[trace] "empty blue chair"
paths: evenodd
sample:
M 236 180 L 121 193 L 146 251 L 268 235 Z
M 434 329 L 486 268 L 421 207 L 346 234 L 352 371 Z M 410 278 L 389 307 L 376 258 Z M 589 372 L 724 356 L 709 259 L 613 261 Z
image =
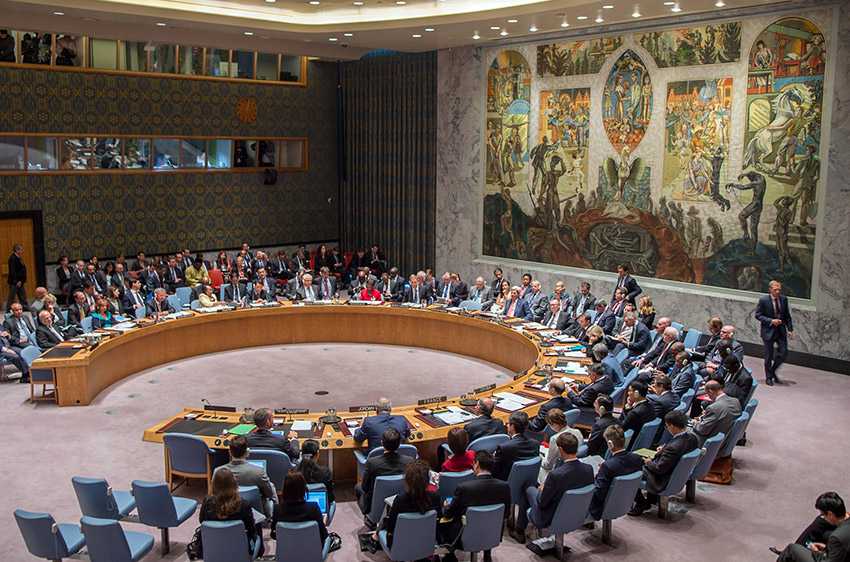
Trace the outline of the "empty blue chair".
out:
M 752 377 L 753 383 L 746 401 L 743 403 L 748 404 L 752 400 L 755 392 L 759 384 L 756 378 L 752 376 L 752 371 L 746 367 L 744 367 L 749 375 Z
M 196 311 L 200 309 L 201 308 L 199 299 L 193 299 L 190 304 L 190 308 L 192 311 Z
M 578 408 L 572 408 L 564 413 L 565 419 L 567 426 L 572 427 L 578 422 L 581 416 L 581 410 Z
M 125 517 L 135 509 L 136 502 L 130 491 L 113 491 L 105 479 L 90 478 L 76 476 L 72 478 L 72 483 L 82 514 L 93 518 L 119 520 Z
M 699 343 L 702 333 L 698 330 L 692 328 L 688 329 L 688 330 L 683 342 L 686 349 L 692 349 L 696 347 Z
M 87 549 L 91 562 L 136 562 L 142 559 L 153 549 L 154 537 L 146 533 L 131 531 L 125 531 L 116 520 L 84 516 L 81 520 L 82 531 L 85 537 Z
M 177 295 L 170 295 L 167 297 L 167 301 L 176 312 L 182 311 L 182 302 Z
M 178 476 L 185 481 L 192 479 L 204 479 L 207 486 L 207 492 L 210 493 L 211 479 L 211 457 L 214 453 L 201 438 L 193 435 L 177 433 L 170 433 L 165 435 L 163 439 L 166 455 L 166 475 L 170 490 L 174 491 L 174 476 Z
M 564 535 L 582 527 L 586 521 L 589 507 L 595 489 L 595 485 L 591 484 L 584 487 L 567 491 L 562 495 L 552 521 L 549 527 L 550 532 L 555 535 L 557 554 L 560 560 L 564 560 Z
M 514 520 L 514 516 L 515 506 L 523 502 L 526 494 L 526 489 L 531 486 L 537 486 L 539 473 L 542 462 L 541 457 L 536 457 L 515 462 L 511 468 L 507 481 L 511 490 L 511 498 L 512 506 L 510 516 L 511 520 Z
M 51 514 L 25 511 L 21 509 L 15 509 L 14 516 L 29 553 L 33 556 L 53 561 L 59 561 L 63 558 L 68 558 L 80 551 L 85 544 L 85 539 L 79 526 L 74 524 L 56 523 Z
M 637 379 L 639 372 L 638 368 L 632 368 L 625 376 L 622 384 L 615 387 L 615 390 L 612 392 L 611 397 L 615 406 L 624 403 L 624 395 L 629 385 Z
M 22 349 L 20 354 L 22 360 L 28 365 L 26 366 L 31 366 L 33 361 L 38 358 L 41 354 L 41 349 L 34 345 L 30 345 Z
M 747 429 L 759 404 L 759 399 L 750 399 L 744 411 L 750 416 L 744 425 L 742 433 L 742 438 L 745 438 Z
M 197 500 L 172 496 L 168 489 L 168 484 L 164 482 L 151 482 L 135 480 L 131 483 L 132 492 L 137 504 L 137 511 L 140 522 L 146 525 L 160 529 L 161 533 L 161 555 L 166 555 L 170 552 L 169 529 L 178 527 L 195 513 L 198 506 Z
M 404 490 L 404 475 L 392 475 L 388 476 L 380 476 L 375 479 L 370 509 L 365 518 L 371 523 L 376 525 L 379 521 L 383 513 L 386 498 L 400 493 Z
M 189 305 L 192 299 L 193 293 L 192 288 L 188 287 L 178 287 L 175 291 L 175 296 L 179 299 L 180 305 L 179 307 L 176 307 L 178 311 L 185 307 Z
M 676 408 L 684 413 L 689 412 L 693 401 L 695 397 L 695 389 L 688 389 L 681 397 L 679 406 Z
M 686 490 L 686 500 L 691 503 L 695 503 L 696 485 L 697 481 L 705 477 L 710 471 L 725 438 L 725 433 L 721 432 L 708 439 L 703 443 L 703 452 L 697 464 L 693 470 L 690 478 L 687 483 Z
M 231 286 L 230 285 L 229 283 L 224 283 L 220 286 L 220 290 L 219 299 L 222 302 L 226 301 L 225 300 L 225 289 Z
M 459 307 L 467 311 L 481 311 L 482 307 L 481 303 L 470 300 L 466 300 L 459 303 Z
M 497 434 L 495 435 L 491 435 L 480 437 L 469 443 L 467 450 L 469 450 L 477 452 L 481 450 L 485 450 L 493 454 L 500 444 L 511 439 L 507 434 Z
M 442 502 L 449 498 L 453 497 L 455 490 L 460 483 L 474 478 L 474 474 L 472 470 L 465 470 L 467 471 L 455 472 L 441 472 L 439 480 L 438 493 Z
M 249 546 L 247 534 L 243 522 L 239 521 L 206 521 L 201 524 L 201 537 L 204 555 L 203 562 L 251 562 L 257 558 L 261 543 L 260 537 Z
M 288 473 L 293 467 L 291 460 L 287 454 L 281 451 L 270 449 L 250 448 L 248 458 L 250 460 L 262 460 L 266 461 L 266 471 L 271 481 L 275 486 L 278 492 L 282 491 L 285 478 Z
M 328 536 L 322 544 L 318 524 L 314 521 L 290 523 L 281 522 L 276 525 L 276 562 L 323 562 L 327 559 L 332 539 Z
M 645 423 L 636 437 L 632 441 L 629 446 L 629 450 L 632 451 L 651 447 L 653 443 L 661 425 L 661 418 L 657 418 Z
M 84 333 L 89 333 L 93 331 L 93 321 L 91 317 L 87 316 L 81 320 L 80 325 Z
M 683 337 L 684 325 L 681 323 L 677 322 L 673 321 L 675 322 L 671 322 L 671 326 L 676 329 L 679 333 L 680 338 Z
M 147 312 L 145 307 L 140 307 L 135 310 L 135 318 L 138 320 L 144 319 L 146 315 L 146 311 Z
M 694 468 L 698 462 L 702 453 L 702 449 L 697 448 L 681 457 L 673 471 L 667 484 L 664 490 L 659 493 L 659 499 L 658 518 L 667 519 L 668 509 L 669 497 L 678 494 L 686 485 Z
M 388 535 L 386 530 L 381 530 L 377 535 L 382 548 L 392 561 L 412 561 L 431 557 L 435 551 L 436 533 L 436 511 L 431 510 L 424 514 L 414 513 L 401 513 L 398 517 L 391 546 L 388 545 Z
M 367 453 L 364 451 L 355 449 L 354 454 L 357 465 L 357 474 L 359 480 L 362 476 L 363 469 L 368 458 L 375 456 L 382 455 L 384 451 L 383 447 L 377 447 Z M 400 455 L 406 455 L 418 460 L 418 451 L 415 446 L 408 444 L 401 444 L 396 452 Z
M 613 520 L 625 516 L 633 506 L 636 494 L 641 484 L 642 470 L 614 478 L 607 493 L 600 518 L 602 522 L 602 542 L 611 545 Z
M 337 505 L 335 500 L 329 502 L 327 510 L 326 519 L 326 526 L 330 526 L 332 524 L 335 514 Z M 308 485 L 308 491 L 323 491 L 327 494 L 327 490 L 325 484 L 321 483 L 313 483 Z
M 615 356 L 615 360 L 619 363 L 621 363 L 625 360 L 629 353 L 629 351 L 627 347 L 625 347 L 619 351 Z
M 485 552 L 497 547 L 501 542 L 503 533 L 504 515 L 504 503 L 484 506 L 475 506 L 467 508 L 465 515 L 466 523 L 463 528 L 461 539 L 463 551 L 470 552 L 472 562 L 477 562 L 477 552 Z
M 749 414 L 745 410 L 734 423 L 721 448 L 717 455 L 717 458 L 726 458 L 731 456 L 734 448 L 743 435 L 744 429 L 748 423 L 750 418 Z

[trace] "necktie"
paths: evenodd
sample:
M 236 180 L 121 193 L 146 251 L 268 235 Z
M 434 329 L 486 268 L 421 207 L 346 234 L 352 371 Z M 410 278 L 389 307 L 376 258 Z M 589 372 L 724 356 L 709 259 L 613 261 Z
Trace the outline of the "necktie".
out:
M 778 299 L 774 298 L 773 301 L 774 314 L 776 318 L 780 318 L 780 314 L 779 310 Z
M 414 295 L 413 302 L 415 303 L 419 303 L 419 290 L 417 286 L 415 289 L 414 287 Z
M 51 325 L 50 330 L 56 337 L 59 341 L 63 341 L 63 339 L 61 335 L 57 332 L 55 328 Z
M 239 287 L 238 282 L 235 286 L 235 290 L 234 293 L 235 297 L 234 300 L 239 301 L 240 299 Z
M 478 290 L 475 295 L 473 300 L 475 301 L 473 302 L 480 303 L 481 301 L 481 292 L 482 291 Z
M 30 335 L 30 331 L 26 323 L 23 319 L 19 319 L 18 322 L 19 326 L 19 330 L 26 335 L 28 339 Z
M 307 300 L 314 300 L 313 296 L 312 287 L 309 287 L 306 289 L 307 293 Z
M 324 289 L 325 297 L 328 298 L 332 295 L 331 294 L 329 280 L 326 278 L 324 281 Z
M 554 328 L 556 325 L 557 321 L 558 313 L 554 314 L 553 314 L 548 325 L 549 328 Z
M 445 285 L 443 294 L 443 298 L 448 299 L 449 296 L 450 286 L 448 283 L 447 285 Z
M 507 316 L 513 317 L 514 315 L 515 309 L 517 302 L 516 300 L 513 300 L 510 305 L 507 314 Z

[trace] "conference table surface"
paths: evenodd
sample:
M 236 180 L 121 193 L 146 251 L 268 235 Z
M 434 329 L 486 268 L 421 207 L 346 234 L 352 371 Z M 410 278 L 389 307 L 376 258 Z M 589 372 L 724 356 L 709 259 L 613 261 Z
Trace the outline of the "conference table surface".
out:
M 504 367 L 516 375 L 506 382 L 473 389 L 462 397 L 441 396 L 437 384 L 433 396 L 410 397 L 416 403 L 395 407 L 392 413 L 406 417 L 411 433 L 410 441 L 418 446 L 421 455 L 432 457 L 452 426 L 435 416 L 452 407 L 469 411 L 478 398 L 504 393 L 513 393 L 512 409 L 517 408 L 516 396 L 531 417 L 548 398 L 544 386 L 559 358 L 533 329 L 523 329 L 520 321 L 488 318 L 475 314 L 456 314 L 434 306 L 424 309 L 395 305 L 295 304 L 285 302 L 278 306 L 240 309 L 209 313 L 193 312 L 184 317 L 148 324 L 119 334 L 107 331 L 107 338 L 94 348 L 66 342 L 33 362 L 33 369 L 53 369 L 58 405 L 89 405 L 101 391 L 122 379 L 149 368 L 185 358 L 246 347 L 325 342 L 383 344 L 426 348 L 478 358 Z M 275 411 L 276 430 L 288 431 L 293 422 L 301 422 L 300 438 L 316 438 L 326 452 L 360 447 L 353 439 L 353 427 L 366 415 L 374 414 L 374 405 L 339 404 L 332 414 L 336 422 L 319 421 L 330 412 L 312 412 L 287 403 L 287 409 Z M 188 408 L 145 430 L 143 440 L 160 443 L 167 432 L 195 433 L 214 449 L 225 449 L 231 429 L 240 424 L 243 412 Z M 353 467 L 349 461 L 333 462 L 335 472 L 350 473 Z M 497 407 L 493 415 L 506 420 L 511 411 Z M 586 375 L 569 374 L 577 382 L 586 382 Z M 568 359 L 583 364 L 590 362 L 585 357 Z

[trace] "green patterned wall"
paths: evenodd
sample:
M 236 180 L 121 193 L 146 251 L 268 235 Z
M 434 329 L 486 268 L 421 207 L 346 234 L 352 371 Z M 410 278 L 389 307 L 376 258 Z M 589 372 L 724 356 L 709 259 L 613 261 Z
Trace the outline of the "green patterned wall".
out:
M 307 88 L 207 81 L 13 69 L 0 69 L 0 132 L 110 133 L 167 136 L 195 135 L 248 136 L 304 136 L 309 138 L 309 172 L 279 173 L 277 186 L 265 186 L 261 173 L 199 173 L 0 176 L 0 211 L 43 210 L 46 261 L 53 262 L 64 252 L 72 256 L 134 254 L 140 247 L 152 253 L 168 252 L 186 246 L 196 250 L 238 246 L 245 239 L 258 246 L 338 238 L 336 151 L 336 64 L 309 63 Z M 258 110 L 255 124 L 240 123 L 235 111 L 239 99 L 255 97 Z

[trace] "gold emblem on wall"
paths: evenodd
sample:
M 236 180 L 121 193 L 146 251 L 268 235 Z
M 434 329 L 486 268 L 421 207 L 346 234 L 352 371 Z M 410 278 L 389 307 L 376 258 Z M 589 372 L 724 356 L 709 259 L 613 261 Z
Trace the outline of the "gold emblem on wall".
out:
M 256 122 L 257 116 L 257 100 L 253 96 L 240 99 L 237 103 L 236 110 L 237 116 L 242 123 L 252 124 Z

